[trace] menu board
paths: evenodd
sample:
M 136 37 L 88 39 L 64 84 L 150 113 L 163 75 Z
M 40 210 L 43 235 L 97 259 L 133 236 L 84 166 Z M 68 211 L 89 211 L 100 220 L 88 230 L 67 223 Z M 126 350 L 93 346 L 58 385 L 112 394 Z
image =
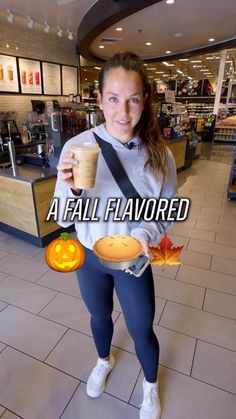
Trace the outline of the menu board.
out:
M 42 94 L 42 93 L 41 70 L 39 61 L 37 61 L 29 59 L 19 58 L 19 67 L 20 79 L 21 93 L 30 94 Z
M 0 92 L 14 92 L 18 93 L 19 92 L 19 88 L 18 77 L 17 72 L 16 57 L 13 57 L 5 55 L 0 54 Z
M 44 94 L 47 95 L 61 95 L 61 72 L 60 65 L 58 64 L 42 62 L 43 82 L 43 86 Z
M 65 95 L 74 94 L 72 95 L 77 95 L 78 91 L 77 78 L 78 78 L 77 71 L 77 67 L 68 66 L 62 65 L 62 94 Z

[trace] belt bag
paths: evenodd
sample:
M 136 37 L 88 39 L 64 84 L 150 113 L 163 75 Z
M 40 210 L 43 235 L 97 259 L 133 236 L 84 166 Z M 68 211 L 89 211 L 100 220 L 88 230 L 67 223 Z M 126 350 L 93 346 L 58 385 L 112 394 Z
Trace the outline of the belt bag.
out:
M 127 200 L 130 198 L 139 200 L 141 205 L 142 198 L 137 191 L 130 180 L 121 163 L 119 159 L 115 150 L 110 143 L 106 142 L 95 133 L 93 133 L 96 140 L 101 149 L 102 154 L 113 176 L 121 191 Z M 143 217 L 144 210 L 142 211 L 141 219 Z M 151 205 L 148 212 L 150 213 L 151 209 Z

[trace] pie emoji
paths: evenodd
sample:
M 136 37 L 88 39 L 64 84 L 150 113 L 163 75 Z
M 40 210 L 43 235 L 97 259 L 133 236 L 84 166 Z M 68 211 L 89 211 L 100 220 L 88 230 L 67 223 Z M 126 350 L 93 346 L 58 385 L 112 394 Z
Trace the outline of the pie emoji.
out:
M 142 252 L 142 246 L 140 242 L 136 239 L 130 236 L 126 235 L 113 235 L 111 236 L 106 236 L 96 241 L 93 247 L 93 251 L 96 256 L 106 261 L 111 262 L 122 262 L 129 261 L 138 257 Z

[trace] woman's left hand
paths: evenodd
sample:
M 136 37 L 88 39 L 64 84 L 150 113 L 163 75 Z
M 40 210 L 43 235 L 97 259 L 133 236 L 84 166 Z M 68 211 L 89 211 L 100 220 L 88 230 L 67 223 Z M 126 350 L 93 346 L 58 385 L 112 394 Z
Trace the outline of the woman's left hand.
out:
M 149 242 L 148 239 L 139 239 L 139 240 L 141 244 L 143 249 L 143 253 L 147 256 L 150 256 L 149 246 Z M 131 273 L 129 274 L 133 275 L 132 271 L 128 268 L 126 269 L 125 270 L 126 273 Z

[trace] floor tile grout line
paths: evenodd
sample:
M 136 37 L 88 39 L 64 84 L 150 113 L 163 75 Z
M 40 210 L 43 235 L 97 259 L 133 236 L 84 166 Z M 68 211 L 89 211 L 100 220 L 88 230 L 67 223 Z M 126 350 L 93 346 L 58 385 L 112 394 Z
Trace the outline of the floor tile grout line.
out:
M 39 310 L 40 311 L 35 314 L 40 317 L 43 317 L 39 315 L 41 314 L 40 313 L 44 310 L 45 310 L 47 306 L 53 302 L 56 298 L 57 297 L 61 294 L 60 293 L 59 291 L 54 291 L 57 293 L 53 296 L 52 297 L 49 301 L 48 301 L 44 307 Z
M 175 329 L 170 329 L 172 328 L 159 324 L 158 325 L 158 326 L 164 329 L 172 331 L 190 338 L 194 339 L 198 339 L 198 340 L 217 347 L 228 350 L 234 353 L 236 353 L 236 349 L 234 350 L 230 348 L 226 347 L 220 345 L 206 340 L 201 337 L 197 336 L 190 335 Z
M 190 370 L 190 378 L 192 375 L 193 367 L 195 358 L 196 350 L 197 350 L 198 338 L 197 338 L 195 342 L 195 344 L 193 354 L 192 362 Z
M 202 303 L 202 311 L 204 311 L 204 307 L 206 295 L 207 289 L 206 287 L 205 290 Z
M 0 414 L 0 418 L 2 418 L 4 414 L 6 414 L 8 411 L 16 416 L 17 418 L 24 419 L 23 417 L 14 412 L 10 409 L 4 406 L 4 405 L 0 405 L 5 409 L 6 409 L 2 414 L 1 416 Z
M 225 318 L 227 320 L 232 320 L 236 322 L 236 318 L 234 318 L 221 314 L 211 311 L 204 309 L 203 308 L 203 312 L 210 313 L 208 314 L 212 314 Z
M 236 396 L 236 393 L 233 392 L 225 389 L 225 388 L 220 387 L 216 385 L 200 379 L 193 376 L 190 377 L 195 380 L 210 386 L 214 388 L 218 389 L 226 393 L 231 395 Z
M 186 307 L 189 308 L 189 307 L 193 309 L 193 310 L 197 310 L 201 312 L 207 312 L 207 311 L 201 309 L 203 308 L 198 308 L 191 306 L 188 305 L 180 302 L 178 302 L 171 300 L 168 299 L 168 301 L 172 302 L 172 303 L 181 305 Z M 219 317 L 226 318 L 224 319 L 236 321 L 235 319 L 231 319 L 223 315 L 215 313 L 208 312 L 210 314 L 213 314 Z M 206 289 L 209 289 L 207 286 Z M 236 295 L 231 295 L 234 296 Z
M 57 346 L 65 336 L 68 333 L 69 329 L 68 327 L 67 329 L 60 338 L 51 349 L 44 359 L 43 358 L 43 363 L 47 364 L 46 363 L 45 360 L 46 362 L 46 360 L 51 354 Z
M 130 396 L 128 400 L 128 404 L 130 404 L 130 402 L 134 393 L 136 385 L 137 385 L 139 378 L 140 377 L 142 372 L 142 368 L 140 366 L 140 370 L 138 374 L 134 384 L 133 389 L 131 392 Z
M 232 296 L 236 296 L 236 294 L 234 294 L 218 289 L 214 288 L 210 288 L 209 286 L 206 287 L 202 285 L 200 285 L 193 283 L 185 281 L 184 281 L 181 279 L 176 279 L 179 281 L 183 283 L 194 285 L 194 286 L 202 288 L 206 288 L 210 290 L 216 291 L 217 292 L 221 292 L 228 295 Z M 210 271 L 213 272 L 215 271 Z
M 80 380 L 76 388 L 73 392 L 68 402 L 62 411 L 58 419 L 61 419 L 67 408 L 71 402 L 80 385 L 81 383 L 81 382 Z
M 164 306 L 162 310 L 161 314 L 159 318 L 159 320 L 157 324 L 158 325 L 159 325 L 163 314 L 165 309 L 167 305 L 167 300 L 168 302 L 167 298 L 164 304 Z

